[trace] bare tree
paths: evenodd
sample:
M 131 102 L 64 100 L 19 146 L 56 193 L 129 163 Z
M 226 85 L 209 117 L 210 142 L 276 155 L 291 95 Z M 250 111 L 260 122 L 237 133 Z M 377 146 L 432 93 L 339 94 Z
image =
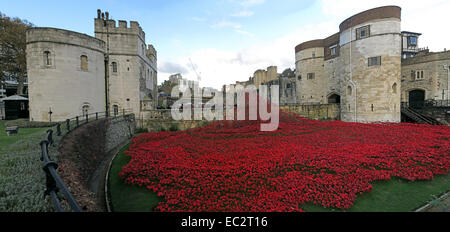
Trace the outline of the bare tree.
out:
M 3 82 L 7 78 L 8 78 L 18 81 L 17 92 L 18 95 L 23 94 L 24 82 L 27 74 L 26 69 L 26 30 L 34 25 L 25 20 L 22 20 L 18 18 L 12 18 L 0 13 L 0 81 Z

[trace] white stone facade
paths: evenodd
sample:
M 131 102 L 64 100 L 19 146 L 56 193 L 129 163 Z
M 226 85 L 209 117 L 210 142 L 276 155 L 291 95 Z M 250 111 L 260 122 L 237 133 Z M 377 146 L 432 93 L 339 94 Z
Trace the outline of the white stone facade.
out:
M 137 22 L 131 21 L 129 27 L 126 21 L 120 21 L 117 27 L 115 21 L 108 18 L 110 14 L 98 12 L 98 16 L 95 20 L 95 38 L 75 32 L 60 29 L 48 28 L 33 28 L 27 31 L 27 67 L 29 76 L 30 120 L 35 121 L 60 121 L 86 113 L 101 112 L 108 110 L 110 113 L 126 111 L 134 113 L 137 119 L 141 119 L 141 112 L 156 109 L 157 95 L 157 53 L 152 45 L 146 45 L 144 32 Z M 52 113 L 50 118 L 50 109 Z
M 298 102 L 304 104 L 326 104 L 339 98 L 341 105 L 341 117 L 342 121 L 361 122 L 400 122 L 401 55 L 400 7 L 390 6 L 366 11 L 351 17 L 340 25 L 340 32 L 325 39 L 305 42 L 296 47 L 296 66 Z
M 89 112 L 105 111 L 105 84 L 104 86 L 105 74 L 104 53 L 105 43 L 98 39 L 83 34 L 59 29 L 49 28 L 33 28 L 27 31 L 27 66 L 29 86 L 29 97 L 30 121 L 61 121 L 83 114 L 83 107 L 87 107 Z M 88 59 L 88 65 L 87 70 L 81 69 L 81 56 L 86 56 Z

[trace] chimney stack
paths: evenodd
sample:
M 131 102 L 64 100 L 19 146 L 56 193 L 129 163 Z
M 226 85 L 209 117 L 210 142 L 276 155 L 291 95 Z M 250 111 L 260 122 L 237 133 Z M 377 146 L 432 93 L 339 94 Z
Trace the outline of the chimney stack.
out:
M 109 20 L 109 12 L 105 12 L 106 20 Z
M 101 17 L 101 11 L 99 8 L 97 11 L 97 18 L 100 19 Z
M 101 18 L 104 19 L 104 13 L 101 13 Z

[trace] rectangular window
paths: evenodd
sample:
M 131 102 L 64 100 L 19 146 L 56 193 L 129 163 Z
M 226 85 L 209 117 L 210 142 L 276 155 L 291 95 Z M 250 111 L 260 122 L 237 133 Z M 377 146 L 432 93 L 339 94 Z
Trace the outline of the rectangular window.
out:
M 316 57 L 316 53 L 314 52 L 312 52 L 312 57 L 315 58 Z
M 80 58 L 80 61 L 81 65 L 80 63 L 81 70 L 86 71 L 88 70 L 88 57 L 84 55 L 83 54 Z
M 112 62 L 112 69 L 113 73 L 117 73 L 117 63 L 116 62 Z
M 423 80 L 424 78 L 424 71 L 422 70 L 420 71 L 416 71 L 415 80 Z
M 46 66 L 50 66 L 52 65 L 51 62 L 51 53 L 48 51 L 44 51 L 44 63 Z
M 315 74 L 313 73 L 308 73 L 307 76 L 308 81 L 309 80 L 313 80 L 315 78 Z
M 331 56 L 335 56 L 337 54 L 336 49 L 337 51 L 337 46 L 334 46 L 330 48 L 330 50 Z
M 381 56 L 377 56 L 379 57 L 374 57 L 368 58 L 368 64 L 369 68 L 371 66 L 380 66 L 381 64 Z
M 413 36 L 409 36 L 408 39 L 408 46 L 417 46 L 417 37 Z
M 369 37 L 370 35 L 370 26 L 366 26 L 358 28 L 356 30 L 356 39 L 360 39 Z

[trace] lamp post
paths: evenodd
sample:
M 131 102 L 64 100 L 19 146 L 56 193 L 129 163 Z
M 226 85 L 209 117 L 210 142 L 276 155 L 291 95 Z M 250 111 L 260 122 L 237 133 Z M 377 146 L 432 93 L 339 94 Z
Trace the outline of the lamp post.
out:
M 52 122 L 52 118 L 51 117 L 53 112 L 52 111 L 50 106 L 49 109 L 49 113 L 48 111 L 49 117 L 49 121 Z

